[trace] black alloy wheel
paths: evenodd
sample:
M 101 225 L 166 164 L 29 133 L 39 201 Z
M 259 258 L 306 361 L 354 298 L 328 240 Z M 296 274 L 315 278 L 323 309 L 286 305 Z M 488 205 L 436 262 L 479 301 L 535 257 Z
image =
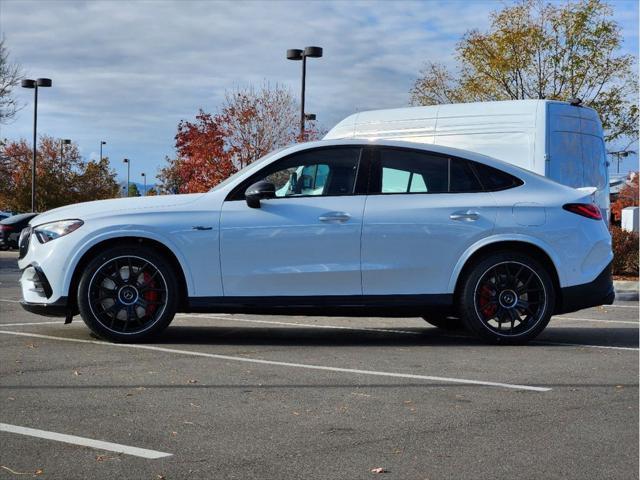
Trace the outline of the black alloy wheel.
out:
M 175 314 L 177 301 L 177 288 L 174 274 L 169 263 L 155 252 L 151 250 L 143 251 L 142 247 L 113 248 L 104 252 L 91 262 L 83 274 L 78 291 L 78 305 L 84 321 L 98 336 L 114 341 L 135 341 L 160 332 L 169 324 Z
M 553 312 L 555 297 L 553 285 L 548 272 L 534 259 L 526 255 L 514 252 L 493 255 L 476 264 L 466 277 L 463 285 L 460 308 L 468 328 L 483 337 L 492 341 L 508 343 L 521 343 L 532 339 L 546 327 Z

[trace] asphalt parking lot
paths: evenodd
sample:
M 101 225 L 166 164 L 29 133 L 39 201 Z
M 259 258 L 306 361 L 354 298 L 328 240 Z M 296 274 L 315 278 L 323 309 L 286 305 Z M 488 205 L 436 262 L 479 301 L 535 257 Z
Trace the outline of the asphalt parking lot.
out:
M 126 346 L 104 343 L 93 338 L 78 316 L 70 326 L 57 319 L 35 316 L 20 309 L 16 253 L 0 252 L 0 478 L 105 479 L 316 479 L 386 478 L 391 479 L 529 478 L 638 479 L 638 302 L 624 302 L 556 317 L 536 342 L 524 347 L 491 347 L 463 334 L 446 334 L 417 319 L 294 317 L 239 315 L 180 315 L 156 343 Z M 386 473 L 371 473 L 381 467 Z

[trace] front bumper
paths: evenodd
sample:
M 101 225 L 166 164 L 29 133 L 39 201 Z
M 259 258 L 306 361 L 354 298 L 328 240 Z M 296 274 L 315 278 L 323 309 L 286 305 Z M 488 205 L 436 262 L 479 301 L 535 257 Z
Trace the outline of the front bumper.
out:
M 67 297 L 62 297 L 51 303 L 35 303 L 23 301 L 20 302 L 23 309 L 31 313 L 51 317 L 67 317 L 70 312 Z
M 613 303 L 615 298 L 615 294 L 612 275 L 612 265 L 610 262 L 601 273 L 591 282 L 584 284 L 562 288 L 561 291 L 561 300 L 557 310 L 556 314 L 568 313 L 587 308 L 603 305 L 609 305 Z

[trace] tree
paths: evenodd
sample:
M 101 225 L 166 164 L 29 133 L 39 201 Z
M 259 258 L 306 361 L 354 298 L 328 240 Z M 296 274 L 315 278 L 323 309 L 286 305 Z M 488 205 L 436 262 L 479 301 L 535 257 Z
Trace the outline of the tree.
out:
M 302 140 L 311 140 L 317 138 L 320 134 L 314 122 L 310 123 L 303 139 L 299 138 L 298 123 L 298 108 L 290 92 L 278 86 L 272 87 L 265 83 L 259 90 L 253 87 L 241 88 L 226 93 L 225 101 L 217 114 L 210 114 L 200 110 L 194 121 L 180 121 L 176 138 L 177 158 L 171 159 L 167 158 L 167 166 L 162 169 L 158 176 L 161 183 L 161 191 L 176 193 L 206 191 L 219 183 L 237 171 L 277 148 Z
M 129 192 L 128 196 L 131 197 L 137 197 L 141 196 L 141 195 L 137 186 L 135 183 L 130 183 L 129 186 Z
M 620 191 L 616 201 L 611 204 L 611 212 L 615 221 L 619 223 L 622 218 L 622 210 L 627 207 L 632 206 L 639 206 L 639 200 L 640 191 L 639 186 L 639 173 L 635 172 L 630 180 Z
M 146 195 L 149 196 L 154 196 L 158 195 L 158 193 L 154 187 L 151 187 L 147 190 Z
M 185 184 L 179 173 L 181 161 L 178 159 L 172 159 L 167 156 L 165 158 L 166 166 L 160 169 L 160 171 L 157 176 L 158 180 L 159 180 L 158 189 L 161 194 L 177 194 L 186 191 Z
M 468 31 L 457 45 L 458 71 L 453 71 L 438 63 L 428 62 L 411 90 L 411 103 L 415 105 L 427 105 L 462 102 L 519 99 L 552 99 L 563 100 L 578 98 L 598 111 L 603 122 L 607 142 L 622 137 L 637 139 L 638 109 L 638 81 L 634 71 L 635 57 L 616 53 L 622 42 L 620 28 L 612 18 L 612 8 L 602 0 L 582 0 L 560 4 L 544 3 L 540 0 L 523 0 L 491 14 L 491 28 L 485 33 L 475 30 Z
M 21 107 L 12 95 L 13 88 L 16 87 L 24 76 L 21 66 L 17 64 L 13 64 L 9 62 L 9 53 L 5 45 L 5 39 L 0 39 L 0 124 L 4 124 L 11 120 Z
M 109 166 L 108 160 L 83 162 L 76 143 L 64 147 L 62 156 L 58 139 L 41 135 L 37 151 L 37 201 L 36 210 L 40 212 L 65 205 L 79 202 L 115 197 L 118 193 L 118 185 L 115 179 L 116 174 Z M 10 141 L 0 146 L 0 208 L 13 211 L 29 211 L 31 207 L 31 181 L 32 149 L 25 139 Z

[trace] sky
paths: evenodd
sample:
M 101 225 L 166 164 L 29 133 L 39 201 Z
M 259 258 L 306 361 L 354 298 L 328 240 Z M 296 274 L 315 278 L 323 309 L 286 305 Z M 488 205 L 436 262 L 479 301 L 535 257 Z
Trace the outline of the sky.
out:
M 124 0 L 62 1 L 0 0 L 0 31 L 13 61 L 21 64 L 29 78 L 47 77 L 53 79 L 53 87 L 39 91 L 38 132 L 77 142 L 84 158 L 98 159 L 100 140 L 106 141 L 103 155 L 109 157 L 120 178 L 127 178 L 123 158 L 131 159 L 131 181 L 141 181 L 140 173 L 145 171 L 150 181 L 163 165 L 165 156 L 174 156 L 174 138 L 179 120 L 193 119 L 199 108 L 214 113 L 224 99 L 225 90 L 268 82 L 290 88 L 297 98 L 300 87 L 300 63 L 285 60 L 286 49 L 322 46 L 325 56 L 307 60 L 306 111 L 317 114 L 319 125 L 327 130 L 344 117 L 357 111 L 408 106 L 410 88 L 427 60 L 454 66 L 455 43 L 470 29 L 487 30 L 490 13 L 511 2 L 498 0 L 398 1 L 284 1 Z M 624 53 L 638 54 L 638 0 L 612 0 L 615 19 L 622 29 Z M 26 106 L 10 125 L 0 125 L 0 138 L 32 138 L 33 90 L 18 88 L 15 96 Z M 621 170 L 637 169 L 637 156 L 626 160 Z

